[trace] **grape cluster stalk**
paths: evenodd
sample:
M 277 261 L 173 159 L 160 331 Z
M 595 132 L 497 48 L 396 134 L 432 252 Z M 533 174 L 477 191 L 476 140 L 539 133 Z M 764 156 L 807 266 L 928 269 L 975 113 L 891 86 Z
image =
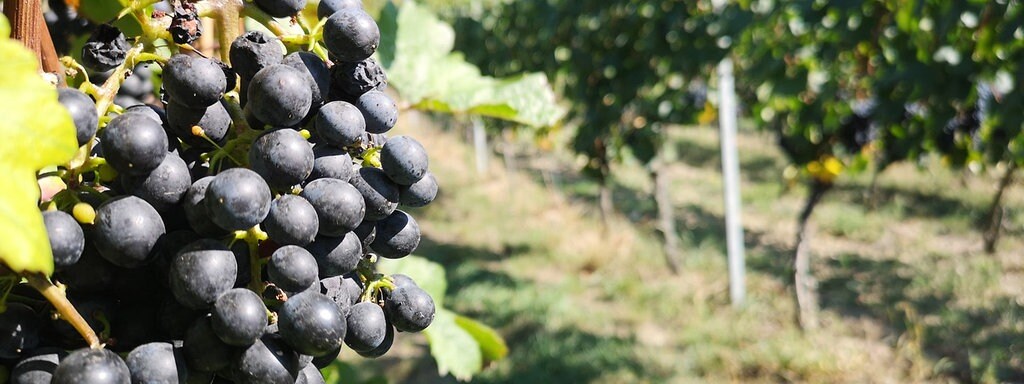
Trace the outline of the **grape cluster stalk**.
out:
M 65 186 L 40 204 L 57 271 L 43 296 L 27 284 L 0 278 L 5 307 L 0 316 L 0 364 L 8 370 L 12 383 L 324 383 L 320 370 L 347 350 L 372 359 L 389 352 L 397 332 L 423 332 L 436 315 L 433 298 L 407 275 L 378 273 L 376 265 L 380 259 L 400 259 L 414 252 L 422 238 L 417 220 L 401 208 L 427 206 L 438 194 L 437 180 L 429 171 L 427 151 L 410 136 L 387 136 L 398 120 L 399 108 L 387 92 L 386 72 L 372 57 L 381 41 L 377 24 L 357 0 L 322 0 L 317 7 L 318 26 L 301 25 L 305 35 L 285 34 L 283 24 L 302 24 L 295 15 L 306 6 L 305 0 L 259 1 L 219 9 L 202 1 L 151 15 L 131 7 L 123 15 L 142 20 L 142 36 L 130 39 L 110 25 L 97 27 L 83 49 L 81 65 L 66 57 L 73 76 L 93 75 L 77 88 L 59 88 L 59 100 L 73 118 L 81 151 L 72 163 L 46 175 L 61 177 Z M 207 16 L 238 21 L 239 9 L 274 32 L 250 31 L 224 40 L 220 59 L 203 55 L 191 45 L 202 31 L 188 21 Z M 68 311 L 49 305 L 47 293 L 66 297 L 80 321 L 65 322 Z M 170 56 L 160 56 L 156 41 L 173 41 Z M 152 1 L 138 1 L 133 6 L 153 5 Z

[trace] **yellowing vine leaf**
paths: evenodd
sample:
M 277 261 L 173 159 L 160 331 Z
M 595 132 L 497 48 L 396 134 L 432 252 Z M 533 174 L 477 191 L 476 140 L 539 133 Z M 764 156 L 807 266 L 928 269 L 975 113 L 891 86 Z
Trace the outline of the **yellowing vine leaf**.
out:
M 75 129 L 68 113 L 58 102 L 56 89 L 40 77 L 37 57 L 18 42 L 11 40 L 5 33 L 0 36 L 0 95 L 0 167 L 7 177 L 0 191 L 0 261 L 15 272 L 37 272 L 49 275 L 53 272 L 53 260 L 41 215 L 37 206 L 40 193 L 35 177 L 39 169 L 68 161 L 77 149 Z M 0 15 L 0 26 L 8 25 L 6 20 Z

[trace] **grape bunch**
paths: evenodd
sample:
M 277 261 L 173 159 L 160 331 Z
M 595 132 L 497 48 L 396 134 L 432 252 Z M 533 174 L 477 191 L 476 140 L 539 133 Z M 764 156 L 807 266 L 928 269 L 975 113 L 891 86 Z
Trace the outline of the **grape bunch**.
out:
M 15 285 L 0 319 L 0 364 L 7 365 L 13 383 L 323 383 L 320 369 L 338 357 L 344 345 L 358 355 L 375 359 L 388 352 L 397 332 L 420 332 L 430 325 L 436 312 L 433 298 L 406 275 L 377 273 L 379 258 L 398 259 L 413 253 L 421 239 L 419 224 L 401 207 L 422 207 L 434 200 L 438 190 L 424 147 L 412 137 L 386 135 L 396 124 L 399 109 L 386 92 L 385 72 L 372 57 L 381 39 L 377 25 L 356 0 L 323 0 L 318 8 L 328 60 L 305 50 L 288 53 L 277 37 L 258 31 L 243 33 L 229 47 L 230 66 L 184 49 L 161 62 L 162 103 L 155 105 L 132 103 L 119 114 L 101 117 L 91 96 L 72 88 L 59 89 L 59 100 L 73 117 L 79 143 L 89 155 L 81 167 L 61 170 L 67 186 L 41 205 L 56 269 L 53 279 L 63 285 L 69 300 L 106 346 L 92 349 L 71 326 L 53 316 L 40 295 L 22 285 Z M 306 1 L 255 1 L 256 6 L 277 18 L 296 14 Z M 124 46 L 107 43 L 92 61 L 106 66 L 124 64 Z M 104 27 L 101 32 L 116 40 L 116 32 Z

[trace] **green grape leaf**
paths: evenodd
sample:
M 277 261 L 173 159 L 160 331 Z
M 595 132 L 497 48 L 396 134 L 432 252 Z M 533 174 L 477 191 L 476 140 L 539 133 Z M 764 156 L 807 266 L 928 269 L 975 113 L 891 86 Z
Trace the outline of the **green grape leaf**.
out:
M 455 40 L 454 29 L 424 7 L 417 6 L 414 2 L 406 1 L 397 11 L 391 3 L 381 12 L 381 42 L 378 57 L 388 69 L 390 83 L 398 90 L 403 99 L 420 109 L 457 114 L 473 114 L 507 120 L 534 127 L 552 126 L 566 114 L 557 101 L 545 74 L 535 73 L 500 79 L 482 75 L 479 68 L 467 62 L 461 54 L 452 52 Z
M 441 375 L 450 374 L 458 380 L 467 381 L 483 369 L 483 358 L 480 347 L 474 337 L 457 323 L 456 319 L 457 315 L 442 308 L 438 308 L 433 322 L 424 332 L 430 344 L 431 355 L 434 357 Z
M 479 346 L 485 364 L 491 362 L 503 359 L 508 353 L 508 347 L 505 341 L 497 331 L 486 325 L 475 320 L 462 315 L 456 314 L 455 319 L 456 324 L 471 335 L 476 341 Z
M 4 188 L 0 188 L 0 233 L 4 234 L 0 246 L 0 261 L 15 272 L 37 272 L 49 275 L 53 272 L 53 260 L 41 214 L 37 206 L 40 193 L 36 180 L 37 171 L 42 168 L 69 161 L 77 149 L 75 128 L 66 110 L 58 103 L 56 89 L 40 77 L 37 57 L 17 42 L 0 35 L 0 79 L 0 117 L 0 143 L 0 169 L 4 169 L 7 176 Z
M 379 271 L 386 274 L 403 274 L 408 276 L 414 280 L 418 286 L 426 291 L 433 299 L 437 308 L 441 308 L 447 287 L 446 276 L 445 270 L 441 265 L 419 256 L 412 255 L 399 259 L 381 259 L 378 263 Z

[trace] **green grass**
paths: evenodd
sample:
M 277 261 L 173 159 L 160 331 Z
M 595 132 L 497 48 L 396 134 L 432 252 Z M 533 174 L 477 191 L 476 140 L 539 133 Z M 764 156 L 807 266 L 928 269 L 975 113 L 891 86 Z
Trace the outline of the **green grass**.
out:
M 474 379 L 480 383 L 625 382 L 974 382 L 1019 381 L 1024 379 L 1024 311 L 1016 299 L 1022 292 L 1021 228 L 1024 223 L 1024 195 L 1016 187 L 1007 197 L 1009 230 L 995 256 L 982 253 L 978 221 L 994 191 L 995 175 L 968 176 L 936 167 L 896 166 L 880 175 L 876 207 L 868 208 L 863 196 L 870 175 L 844 176 L 813 215 L 811 246 L 821 294 L 823 328 L 805 334 L 795 326 L 789 264 L 796 217 L 806 192 L 800 187 L 787 187 L 781 176 L 786 163 L 766 134 L 741 131 L 740 148 L 748 270 L 748 304 L 738 309 L 729 306 L 717 134 L 708 128 L 676 128 L 673 132 L 672 194 L 685 256 L 679 276 L 668 273 L 653 226 L 654 210 L 646 171 L 631 161 L 615 169 L 614 196 L 618 213 L 604 233 L 594 201 L 597 186 L 576 174 L 572 157 L 522 147 L 518 172 L 506 172 L 497 156 L 486 176 L 475 175 L 470 149 L 454 133 L 438 130 L 424 116 L 404 116 L 403 133 L 414 134 L 427 148 L 443 191 L 434 205 L 415 212 L 425 238 L 418 253 L 444 265 L 450 282 L 446 304 L 497 328 L 509 342 L 510 354 Z M 451 378 L 438 378 L 421 336 L 401 334 L 390 356 L 372 364 L 345 354 L 366 376 L 380 374 L 399 382 L 452 382 Z

